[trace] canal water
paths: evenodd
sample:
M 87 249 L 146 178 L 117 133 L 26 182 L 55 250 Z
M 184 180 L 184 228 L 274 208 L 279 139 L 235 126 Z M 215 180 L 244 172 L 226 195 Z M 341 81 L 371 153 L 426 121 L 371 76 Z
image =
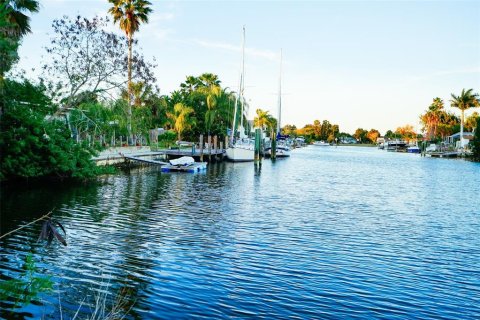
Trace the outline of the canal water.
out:
M 0 302 L 0 318 L 70 318 L 78 311 L 82 318 L 93 308 L 95 297 L 106 298 L 107 309 L 115 300 L 120 301 L 120 309 L 129 310 L 131 319 L 258 318 L 340 319 L 344 318 L 427 319 L 480 319 L 480 164 L 459 160 L 423 158 L 417 155 L 384 152 L 373 148 L 351 147 L 310 147 L 294 150 L 290 159 L 264 160 L 260 170 L 251 163 L 234 164 L 230 163 L 214 164 L 203 174 L 164 174 L 157 168 L 144 168 L 100 179 L 99 184 L 75 186 L 47 186 L 31 189 L 1 190 L 1 227 L 4 232 L 31 221 L 52 209 L 55 218 L 66 227 L 68 245 L 37 243 L 40 224 L 32 225 L 0 242 L 0 277 L 2 281 L 21 276 L 25 256 L 32 251 L 38 274 L 52 276 L 55 291 L 39 294 L 30 305 L 13 308 L 11 299 Z

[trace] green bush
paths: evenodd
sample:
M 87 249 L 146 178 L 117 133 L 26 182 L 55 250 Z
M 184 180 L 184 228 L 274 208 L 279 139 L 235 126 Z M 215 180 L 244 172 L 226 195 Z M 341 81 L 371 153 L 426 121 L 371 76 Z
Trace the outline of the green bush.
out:
M 91 158 L 96 151 L 83 144 L 78 144 L 71 138 L 69 129 L 66 124 L 61 118 L 57 119 L 52 117 L 55 106 L 45 94 L 43 85 L 34 85 L 28 81 L 18 82 L 7 80 L 5 84 L 5 94 L 3 98 L 4 112 L 1 119 L 0 152 L 1 156 L 0 167 L 0 180 L 8 180 L 43 177 L 70 178 L 86 178 L 95 176 L 98 170 Z
M 478 117 L 476 123 L 476 127 L 473 142 L 472 140 L 472 145 L 473 157 L 476 161 L 480 161 L 480 117 Z

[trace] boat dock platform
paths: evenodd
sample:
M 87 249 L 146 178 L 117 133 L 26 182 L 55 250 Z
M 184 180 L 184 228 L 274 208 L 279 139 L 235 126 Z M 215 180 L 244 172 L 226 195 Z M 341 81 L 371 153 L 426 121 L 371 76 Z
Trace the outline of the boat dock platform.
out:
M 462 153 L 460 152 L 453 151 L 451 152 L 427 152 L 426 155 L 431 157 L 442 158 L 453 158 L 457 157 L 462 156 Z
M 158 165 L 168 165 L 168 163 L 166 162 L 159 161 L 150 159 L 142 158 L 131 156 L 124 156 L 125 159 L 141 162 L 149 164 Z
M 195 160 L 203 162 L 220 161 L 224 160 L 225 153 L 225 149 L 212 149 L 210 150 L 206 149 L 202 150 L 180 149 L 155 149 L 148 147 L 119 147 L 117 148 L 111 148 L 103 151 L 97 156 L 91 159 L 99 166 L 106 165 L 121 164 L 127 161 L 135 161 L 153 164 L 161 164 L 156 162 L 163 162 L 157 159 L 159 158 L 167 160 L 179 158 L 185 156 L 189 156 L 195 158 Z

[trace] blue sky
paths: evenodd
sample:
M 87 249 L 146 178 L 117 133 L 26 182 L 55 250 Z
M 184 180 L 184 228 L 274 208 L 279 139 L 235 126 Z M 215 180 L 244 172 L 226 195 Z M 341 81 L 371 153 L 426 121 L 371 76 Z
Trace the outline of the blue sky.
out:
M 137 37 L 146 57 L 156 57 L 158 65 L 156 73 L 162 93 L 167 94 L 176 89 L 186 76 L 210 72 L 218 74 L 224 86 L 236 89 L 240 70 L 242 25 L 246 25 L 246 99 L 250 102 L 252 118 L 255 108 L 267 109 L 276 116 L 280 49 L 284 57 L 282 81 L 283 101 L 282 124 L 288 123 L 302 126 L 316 119 L 338 123 L 342 131 L 352 132 L 359 127 L 366 129 L 376 128 L 383 132 L 410 123 L 419 129 L 418 117 L 437 95 L 448 103 L 451 93 L 458 93 L 464 88 L 472 88 L 480 93 L 480 1 L 304 1 L 152 1 L 154 10 L 148 25 L 143 26 Z M 20 67 L 26 69 L 37 68 L 48 58 L 43 47 L 47 46 L 52 33 L 51 22 L 62 15 L 105 16 L 109 7 L 107 0 L 41 0 L 41 12 L 32 16 L 33 34 L 26 37 L 20 50 Z M 116 32 L 118 28 L 112 25 L 110 29 Z

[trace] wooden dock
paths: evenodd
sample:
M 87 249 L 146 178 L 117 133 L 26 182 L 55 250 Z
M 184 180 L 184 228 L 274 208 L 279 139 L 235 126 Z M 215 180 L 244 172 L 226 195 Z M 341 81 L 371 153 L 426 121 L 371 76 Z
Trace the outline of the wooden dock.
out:
M 131 156 L 124 156 L 124 158 L 132 161 L 136 161 L 149 164 L 156 165 L 168 165 L 168 163 L 166 162 L 159 161 L 150 159 L 142 158 Z
M 98 156 L 91 158 L 99 165 L 122 164 L 127 160 L 153 164 L 161 164 L 156 162 L 162 162 L 154 159 L 157 158 L 162 157 L 168 160 L 186 156 L 194 157 L 198 161 L 209 161 L 207 162 L 216 161 L 223 161 L 225 154 L 225 150 L 223 149 L 198 150 L 190 149 L 163 149 L 153 150 L 148 147 L 136 148 L 131 148 L 124 147 L 120 148 L 115 148 L 104 150 Z
M 453 151 L 451 152 L 431 152 L 427 153 L 427 156 L 441 158 L 453 158 L 458 157 L 462 155 L 460 152 Z

